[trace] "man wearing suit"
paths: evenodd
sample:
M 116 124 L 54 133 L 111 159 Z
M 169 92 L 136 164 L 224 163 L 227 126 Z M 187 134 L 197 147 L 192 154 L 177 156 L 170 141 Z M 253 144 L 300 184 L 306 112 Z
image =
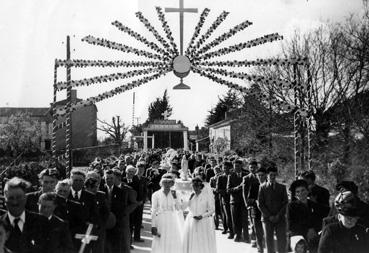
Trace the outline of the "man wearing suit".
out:
M 55 188 L 57 196 L 56 201 L 57 205 L 55 211 L 54 209 L 54 214 L 58 217 L 68 222 L 69 226 L 69 229 L 71 233 L 72 241 L 76 233 L 80 233 L 85 227 L 87 221 L 86 217 L 87 218 L 84 214 L 83 210 L 83 206 L 78 202 L 68 199 L 71 187 L 69 179 L 65 179 L 58 182 Z
M 209 159 L 209 163 L 210 167 L 205 170 L 206 182 L 210 182 L 210 179 L 215 176 L 215 174 L 214 169 L 217 164 L 216 158 L 212 157 Z
M 222 174 L 221 167 L 219 166 L 214 166 L 215 176 L 212 177 L 209 182 L 211 188 L 212 188 L 214 195 L 215 210 L 214 221 L 215 227 L 218 231 L 219 223 L 219 215 L 222 219 L 221 206 L 221 202 L 219 193 L 216 190 L 216 184 L 218 177 Z M 223 226 L 224 228 L 224 221 L 222 218 Z
M 4 214 L 1 217 L 5 224 L 8 224 L 10 228 L 10 233 L 5 245 L 9 250 L 19 253 L 47 253 L 45 237 L 48 233 L 47 226 L 47 219 L 39 214 L 25 210 L 26 200 L 26 189 L 30 187 L 30 184 L 26 181 L 20 178 L 14 177 L 6 182 L 4 189 L 5 201 L 8 211 Z
M 74 169 L 71 172 L 71 188 L 67 199 L 73 200 L 81 204 L 83 208 L 83 214 L 86 218 L 87 222 L 92 224 L 97 225 L 98 210 L 97 209 L 95 196 L 84 189 L 84 182 L 86 177 L 83 171 Z M 74 239 L 74 243 L 77 248 L 79 248 L 81 244 L 81 241 L 77 239 Z M 82 234 L 86 232 L 87 224 L 81 229 L 78 233 Z M 87 246 L 85 252 L 88 252 L 92 245 Z
M 39 213 L 48 219 L 48 228 L 49 234 L 48 232 L 46 239 L 45 237 L 46 243 L 46 247 L 48 252 L 59 253 L 68 253 L 75 252 L 74 247 L 69 229 L 68 224 L 60 218 L 54 215 L 54 211 L 57 205 L 56 200 L 57 196 L 56 193 L 48 192 L 49 193 L 44 193 L 40 196 L 39 201 Z
M 223 174 L 218 177 L 216 183 L 216 192 L 219 194 L 222 208 L 221 210 L 224 228 L 222 234 L 226 234 L 228 229 L 229 230 L 229 234 L 228 239 L 233 239 L 234 235 L 232 221 L 230 205 L 230 196 L 228 192 L 227 194 L 226 188 L 227 190 L 227 185 L 228 175 L 230 174 L 232 167 L 232 163 L 227 161 L 223 163 Z
M 275 253 L 274 244 L 274 232 L 276 232 L 278 249 L 278 253 L 283 253 L 287 252 L 286 219 L 286 209 L 288 202 L 287 191 L 285 186 L 276 182 L 277 171 L 277 167 L 273 164 L 267 168 L 268 178 L 268 182 L 266 182 L 260 186 L 258 198 L 258 205 L 260 210 L 262 214 L 262 220 L 265 233 L 266 241 L 267 253 Z
M 321 205 L 323 205 L 329 207 L 329 201 L 330 195 L 329 191 L 325 188 L 315 184 L 316 175 L 315 174 L 312 170 L 308 171 L 305 171 L 302 175 L 303 179 L 308 183 L 309 189 L 309 198 L 313 201 Z
M 142 220 L 144 204 L 146 200 L 147 196 L 147 187 L 148 183 L 146 178 L 143 177 L 145 166 L 145 162 L 137 162 L 137 169 L 135 169 L 135 175 L 133 175 L 134 170 L 129 166 L 127 166 L 126 173 L 127 177 L 122 180 L 129 186 L 133 188 L 132 189 L 136 191 L 137 195 L 136 200 L 139 204 L 133 212 L 132 212 L 130 221 L 132 221 L 130 225 L 134 236 L 134 241 L 139 242 L 144 242 L 144 240 L 140 238 L 140 232 L 142 224 Z
M 235 242 L 239 242 L 243 240 L 248 243 L 250 243 L 249 233 L 248 228 L 248 216 L 246 207 L 243 200 L 242 193 L 242 181 L 244 176 L 247 174 L 243 172 L 242 160 L 236 160 L 234 163 L 234 172 L 229 175 L 227 182 L 227 191 L 230 195 L 231 214 L 232 218 L 233 229 L 236 236 L 234 240 Z
M 244 202 L 248 210 L 249 214 L 256 237 L 256 244 L 259 253 L 263 252 L 263 230 L 261 220 L 261 212 L 257 206 L 257 202 L 260 183 L 256 175 L 256 172 L 258 168 L 258 164 L 256 160 L 249 161 L 249 167 L 250 173 L 246 176 L 243 177 L 243 184 L 242 182 L 243 188 L 242 187 L 243 198 Z
M 121 181 L 122 174 L 120 173 L 116 173 L 116 170 L 113 170 L 115 176 L 114 179 L 114 183 L 116 187 L 118 187 L 123 190 L 125 203 L 125 214 L 122 219 L 122 225 L 125 229 L 123 230 L 122 237 L 122 248 L 123 252 L 127 252 L 129 253 L 133 246 L 131 246 L 131 238 L 130 219 L 130 215 L 136 208 L 140 203 L 136 201 L 137 195 L 135 190 L 134 190 L 129 186 Z
M 152 166 L 147 170 L 145 175 L 148 180 L 148 199 L 151 200 L 151 198 L 152 194 L 161 188 L 160 185 L 160 180 L 162 175 L 166 173 L 166 171 L 161 169 L 160 170 L 160 165 L 159 161 L 155 160 L 152 162 Z
M 108 251 L 110 253 L 114 253 L 129 252 L 130 248 L 130 239 L 129 214 L 137 205 L 129 203 L 129 197 L 128 192 L 114 184 L 116 183 L 115 176 L 112 170 L 106 170 L 104 176 L 105 180 L 104 191 L 108 197 L 108 205 L 111 212 L 115 215 L 116 219 L 116 223 L 114 227 L 106 231 Z
M 54 168 L 48 168 L 50 169 L 45 169 L 40 172 L 39 175 L 39 179 L 41 187 L 41 189 L 37 191 L 28 193 L 26 194 L 27 196 L 26 210 L 38 213 L 38 202 L 39 198 L 42 193 L 51 192 L 53 192 L 58 181 L 58 177 L 59 175 L 58 171 Z
M 95 196 L 97 209 L 98 211 L 97 226 L 94 228 L 93 233 L 98 236 L 98 239 L 91 244 L 93 249 L 92 253 L 97 253 L 104 252 L 105 246 L 106 228 L 106 224 L 108 220 L 110 211 L 108 206 L 106 193 L 98 190 L 99 188 L 101 178 L 99 174 L 95 172 L 89 172 L 86 179 L 85 183 L 85 187 L 86 191 L 90 192 Z

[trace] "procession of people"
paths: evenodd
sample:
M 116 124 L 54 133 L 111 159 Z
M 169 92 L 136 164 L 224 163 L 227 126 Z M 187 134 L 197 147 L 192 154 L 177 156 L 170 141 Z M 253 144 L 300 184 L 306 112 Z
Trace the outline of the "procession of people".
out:
M 60 172 L 54 167 L 44 168 L 39 174 L 39 185 L 29 185 L 27 178 L 13 177 L 4 182 L 4 194 L 6 210 L 1 210 L 0 229 L 0 252 L 31 253 L 53 252 L 126 253 L 134 249 L 133 243 L 144 243 L 141 237 L 144 203 L 151 204 L 151 215 L 152 253 L 210 253 L 217 252 L 216 230 L 223 229 L 221 233 L 236 244 L 248 243 L 254 252 L 281 253 L 287 252 L 312 253 L 369 252 L 369 205 L 358 198 L 358 187 L 352 180 L 338 183 L 336 195 L 331 195 L 327 189 L 314 183 L 316 178 L 314 171 L 305 171 L 288 187 L 278 181 L 278 166 L 271 161 L 267 166 L 254 158 L 231 156 L 216 156 L 212 154 L 197 154 L 181 150 L 175 151 L 171 149 L 120 155 L 120 157 L 96 158 L 87 169 L 77 168 L 72 169 L 69 178 L 60 178 Z

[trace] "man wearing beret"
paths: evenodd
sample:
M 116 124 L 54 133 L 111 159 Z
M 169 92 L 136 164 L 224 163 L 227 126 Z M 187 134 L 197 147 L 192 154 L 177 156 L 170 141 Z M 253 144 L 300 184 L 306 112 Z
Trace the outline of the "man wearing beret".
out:
M 55 191 L 55 187 L 58 181 L 58 177 L 59 175 L 58 171 L 54 168 L 43 169 L 39 174 L 39 179 L 41 187 L 41 189 L 37 191 L 31 192 L 26 194 L 27 196 L 26 209 L 30 211 L 38 213 L 38 201 L 41 194 Z

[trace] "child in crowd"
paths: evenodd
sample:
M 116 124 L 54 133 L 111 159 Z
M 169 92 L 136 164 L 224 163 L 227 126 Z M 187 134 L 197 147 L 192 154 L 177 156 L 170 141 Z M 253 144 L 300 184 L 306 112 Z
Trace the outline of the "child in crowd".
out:
M 299 236 L 292 236 L 290 240 L 291 240 L 291 246 L 292 252 L 297 253 L 307 253 L 307 243 L 305 239 L 301 236 L 297 235 Z

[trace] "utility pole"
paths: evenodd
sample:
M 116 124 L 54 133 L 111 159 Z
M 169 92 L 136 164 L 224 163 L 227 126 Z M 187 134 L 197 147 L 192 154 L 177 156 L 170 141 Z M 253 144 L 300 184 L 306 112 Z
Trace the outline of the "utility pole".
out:
M 67 162 L 66 174 L 68 177 L 72 169 L 72 112 L 71 108 L 72 104 L 72 90 L 71 79 L 70 48 L 70 38 L 71 37 L 67 36 L 66 53 L 66 58 L 67 62 L 66 67 L 66 71 L 67 93 L 67 98 L 66 105 L 67 109 L 66 114 L 66 151 L 65 155 L 67 160 Z

